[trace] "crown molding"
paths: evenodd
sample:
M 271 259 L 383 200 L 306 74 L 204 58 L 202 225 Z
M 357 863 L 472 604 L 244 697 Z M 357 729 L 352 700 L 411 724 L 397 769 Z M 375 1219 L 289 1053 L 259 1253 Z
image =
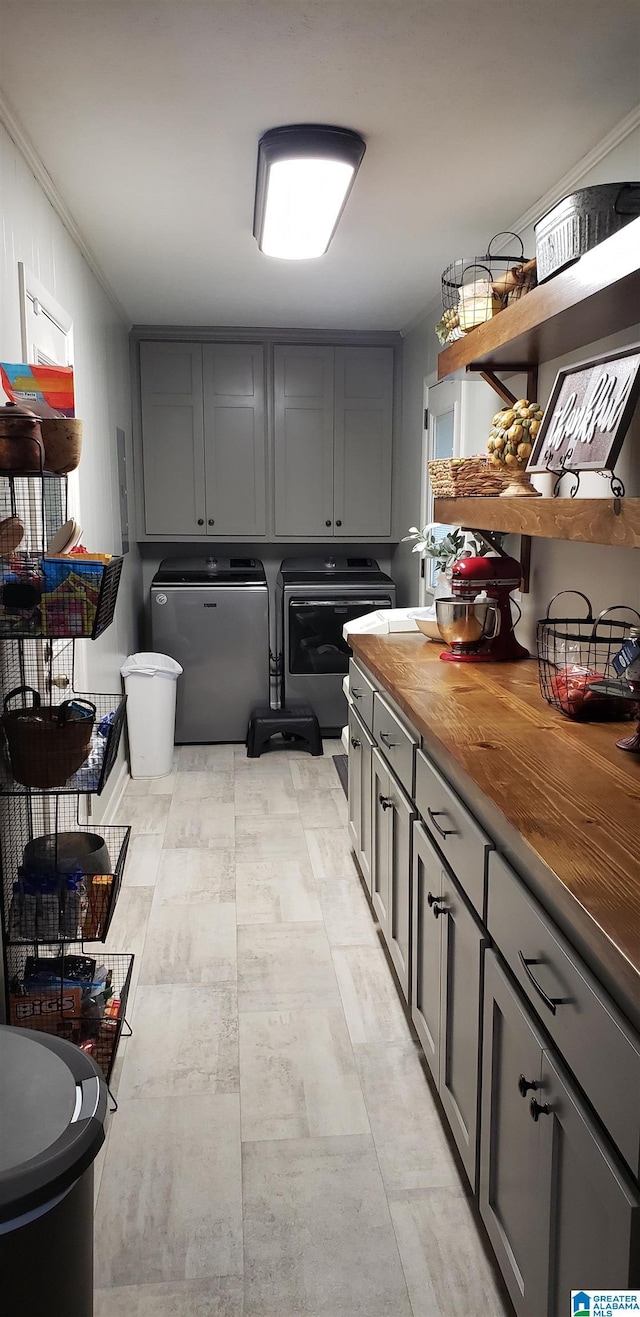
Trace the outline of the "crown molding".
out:
M 4 95 L 0 90 L 0 122 L 4 127 L 71 238 L 127 328 L 131 326 L 131 318 L 124 309 L 62 196 L 15 112 Z

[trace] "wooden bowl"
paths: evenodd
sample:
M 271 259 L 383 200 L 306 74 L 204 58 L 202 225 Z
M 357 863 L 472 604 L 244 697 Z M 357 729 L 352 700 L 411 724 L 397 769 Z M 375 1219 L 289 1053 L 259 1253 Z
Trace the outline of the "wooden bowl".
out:
M 45 470 L 61 475 L 69 473 L 77 468 L 80 462 L 82 447 L 82 421 L 74 418 L 47 418 L 42 420 L 41 427 L 45 453 Z

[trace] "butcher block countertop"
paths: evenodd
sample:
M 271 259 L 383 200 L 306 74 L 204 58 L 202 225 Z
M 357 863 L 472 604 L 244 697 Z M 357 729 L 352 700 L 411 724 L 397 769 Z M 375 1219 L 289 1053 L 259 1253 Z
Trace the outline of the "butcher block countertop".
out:
M 354 657 L 372 674 L 423 738 L 423 747 L 467 805 L 638 1029 L 640 1020 L 640 757 L 616 749 L 615 740 L 634 729 L 630 723 L 587 724 L 573 722 L 547 704 L 540 695 L 535 660 L 512 663 L 445 663 L 438 660 L 442 646 L 413 633 L 382 636 L 350 635 Z

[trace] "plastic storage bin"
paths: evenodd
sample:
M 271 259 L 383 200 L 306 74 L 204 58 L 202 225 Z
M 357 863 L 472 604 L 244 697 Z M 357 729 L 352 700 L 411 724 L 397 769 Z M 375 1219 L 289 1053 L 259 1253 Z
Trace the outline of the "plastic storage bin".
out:
M 127 723 L 128 727 L 131 777 L 136 778 L 152 778 L 165 776 L 172 771 L 177 681 L 183 670 L 179 663 L 167 655 L 150 652 L 129 655 L 121 669 L 127 696 Z

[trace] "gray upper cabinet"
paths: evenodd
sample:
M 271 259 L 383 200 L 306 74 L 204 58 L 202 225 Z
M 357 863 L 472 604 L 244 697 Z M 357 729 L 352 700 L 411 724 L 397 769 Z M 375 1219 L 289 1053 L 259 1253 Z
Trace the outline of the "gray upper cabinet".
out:
M 389 538 L 391 531 L 391 486 L 394 350 L 390 347 L 324 347 L 280 345 L 274 348 L 275 535 L 279 537 L 348 537 Z
M 300 346 L 276 346 L 274 350 L 274 385 L 275 531 L 278 536 L 293 537 L 316 536 L 326 538 L 333 534 L 333 433 L 334 349 L 330 347 Z
M 264 350 L 261 344 L 202 344 L 173 342 L 141 342 L 140 347 L 142 418 L 142 459 L 144 494 L 144 525 L 147 536 L 239 536 L 254 537 L 266 534 L 266 437 L 264 391 Z
M 215 534 L 261 536 L 266 533 L 266 441 L 264 391 L 264 351 L 262 345 L 240 344 L 210 344 L 203 347 L 206 492 L 207 527 Z
M 393 349 L 385 347 L 341 347 L 335 349 L 334 476 L 335 493 L 334 500 L 335 533 L 350 536 L 388 537 L 391 532 L 391 500 L 393 400 Z
M 202 346 L 194 343 L 142 342 L 140 348 L 143 447 L 142 452 L 144 495 L 144 524 L 147 535 L 195 535 L 205 533 L 205 456 L 202 363 Z

